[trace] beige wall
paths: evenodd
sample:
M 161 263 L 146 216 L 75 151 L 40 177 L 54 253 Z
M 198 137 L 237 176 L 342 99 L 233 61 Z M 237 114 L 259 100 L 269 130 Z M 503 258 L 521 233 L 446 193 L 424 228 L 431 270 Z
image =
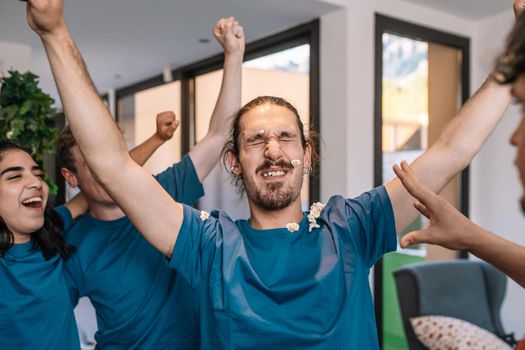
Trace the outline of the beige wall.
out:
M 437 44 L 431 43 L 428 48 L 429 64 L 429 120 L 428 135 L 429 145 L 432 145 L 437 139 L 442 131 L 458 110 L 458 94 L 461 92 L 459 87 L 461 54 L 457 49 Z M 451 180 L 440 194 L 458 209 L 459 206 L 460 186 L 459 175 Z M 454 251 L 434 245 L 427 245 L 427 261 L 439 260 L 456 259 L 458 254 Z
M 181 114 L 180 95 L 180 81 L 174 82 L 140 92 L 135 95 L 135 124 L 134 128 L 135 134 L 135 145 L 138 145 L 153 135 L 156 129 L 156 114 L 163 111 L 170 110 L 174 111 L 179 119 Z M 144 166 L 151 174 L 156 174 L 162 171 L 180 159 L 180 127 L 175 133 L 174 137 L 157 150 Z

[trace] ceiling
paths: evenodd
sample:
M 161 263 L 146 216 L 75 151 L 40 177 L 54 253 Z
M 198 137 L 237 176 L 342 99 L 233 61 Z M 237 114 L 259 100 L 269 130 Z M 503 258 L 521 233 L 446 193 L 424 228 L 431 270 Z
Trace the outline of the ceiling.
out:
M 222 51 L 211 35 L 211 29 L 217 18 L 233 15 L 244 25 L 248 42 L 319 17 L 338 8 L 334 3 L 346 3 L 340 0 L 185 0 L 65 0 L 65 15 L 75 39 L 82 52 L 92 77 L 100 91 L 121 87 L 161 73 L 167 63 L 176 68 L 218 53 Z M 33 71 L 41 77 L 43 89 L 57 96 L 48 65 L 40 41 L 25 23 L 25 4 L 17 0 L 0 0 L 0 41 L 18 43 L 31 46 L 33 50 Z M 468 19 L 480 19 L 509 9 L 511 0 L 397 0 L 413 2 Z M 210 43 L 199 43 L 200 38 L 208 38 Z M 365 0 L 347 0 L 352 1 L 369 1 Z
M 247 42 L 252 41 L 311 20 L 336 9 L 336 6 L 318 0 L 185 0 L 65 0 L 65 16 L 71 31 L 83 55 L 95 83 L 100 91 L 106 91 L 110 88 L 121 87 L 161 73 L 163 68 L 168 64 L 175 68 L 185 65 L 221 52 L 221 48 L 210 32 L 219 17 L 235 16 L 241 23 L 250 23 L 245 28 Z M 41 76 L 42 88 L 56 97 L 56 91 L 52 82 L 50 70 L 39 39 L 29 28 L 25 19 L 25 3 L 15 0 L 0 0 L 0 41 L 30 45 L 33 50 L 33 59 L 32 66 L 35 73 Z M 208 38 L 210 42 L 205 44 L 199 43 L 200 38 Z
M 453 15 L 471 20 L 480 20 L 504 11 L 510 11 L 513 0 L 400 0 L 402 1 L 411 2 L 443 12 Z

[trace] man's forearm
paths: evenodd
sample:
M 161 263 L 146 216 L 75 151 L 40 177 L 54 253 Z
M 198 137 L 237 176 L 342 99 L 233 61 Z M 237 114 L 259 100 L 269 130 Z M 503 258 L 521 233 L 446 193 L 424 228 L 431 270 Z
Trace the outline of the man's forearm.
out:
M 83 60 L 65 24 L 53 32 L 41 36 L 42 41 L 50 63 L 66 116 L 76 140 L 82 150 L 84 156 L 94 171 L 101 174 L 107 171 L 119 168 L 119 160 L 123 160 L 128 154 L 124 140 L 105 106 L 100 99 L 88 73 Z M 103 153 L 110 156 L 103 157 L 97 156 Z
M 228 118 L 240 107 L 241 103 L 242 68 L 243 55 L 241 54 L 226 54 L 225 56 L 223 76 L 220 92 L 213 112 L 210 121 L 209 129 L 208 133 L 216 134 L 225 137 L 229 128 Z
M 159 137 L 155 134 L 154 134 L 144 142 L 132 149 L 129 153 L 132 159 L 139 165 L 143 166 L 146 162 L 153 154 L 165 141 Z
M 236 110 L 240 108 L 241 100 L 242 68 L 243 54 L 235 54 L 231 55 L 225 55 L 225 59 L 223 75 L 220 92 L 213 112 L 211 117 L 208 131 L 205 137 L 191 150 L 189 154 L 195 167 L 199 180 L 203 181 L 217 163 L 230 126 L 229 118 Z
M 477 257 L 490 263 L 502 271 L 518 283 L 525 288 L 525 247 L 516 244 L 481 228 L 476 226 L 476 233 L 470 243 L 468 250 Z
M 467 166 L 483 145 L 503 116 L 511 100 L 510 87 L 495 82 L 492 78 L 488 78 L 487 80 L 480 88 L 462 107 L 456 116 L 449 123 L 440 135 L 434 146 L 446 152 L 447 160 L 443 163 L 447 163 L 447 167 L 456 166 L 456 172 Z

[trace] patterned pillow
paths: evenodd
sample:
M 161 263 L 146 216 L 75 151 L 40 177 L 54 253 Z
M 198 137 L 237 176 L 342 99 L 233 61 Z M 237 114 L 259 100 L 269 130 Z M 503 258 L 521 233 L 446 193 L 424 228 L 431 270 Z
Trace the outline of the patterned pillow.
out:
M 477 350 L 481 349 L 492 350 L 512 350 L 512 348 L 492 333 L 468 322 L 451 317 L 441 316 L 422 316 L 410 319 L 414 332 L 419 341 L 431 350 Z

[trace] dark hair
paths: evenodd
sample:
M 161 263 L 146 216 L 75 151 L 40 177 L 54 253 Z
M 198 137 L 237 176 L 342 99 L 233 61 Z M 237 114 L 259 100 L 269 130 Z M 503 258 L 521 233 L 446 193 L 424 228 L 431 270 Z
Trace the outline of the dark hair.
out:
M 66 243 L 63 236 L 62 223 L 59 217 L 53 209 L 52 210 L 47 204 L 44 213 L 44 223 L 42 227 L 31 234 L 33 245 L 32 250 L 40 250 L 47 261 L 58 253 L 64 258 L 68 258 L 75 250 L 75 247 Z M 3 256 L 11 247 L 14 243 L 14 237 L 12 232 L 10 232 L 4 221 L 0 218 L 0 256 Z M 0 141 L 0 162 L 6 153 L 11 151 L 20 150 L 32 156 L 30 152 L 18 144 L 8 141 Z
M 77 145 L 76 141 L 68 125 L 62 129 L 59 135 L 57 141 L 57 153 L 63 167 L 64 167 L 75 173 L 77 172 L 75 164 L 73 155 L 71 151 L 72 148 Z
M 243 115 L 255 108 L 267 104 L 281 106 L 291 111 L 295 116 L 296 122 L 300 132 L 301 143 L 304 150 L 309 145 L 312 150 L 311 164 L 312 168 L 311 174 L 315 176 L 319 161 L 319 155 L 316 146 L 319 134 L 309 127 L 306 128 L 307 132 L 305 134 L 305 128 L 301 120 L 297 109 L 290 103 L 283 98 L 271 96 L 260 96 L 245 104 L 232 118 L 233 118 L 228 140 L 226 142 L 222 150 L 222 163 L 228 173 L 233 176 L 232 182 L 240 194 L 244 194 L 244 185 L 242 181 L 242 176 L 234 174 L 228 166 L 228 155 L 230 152 L 239 157 L 239 138 L 241 131 L 240 120 Z
M 517 79 L 519 75 L 525 73 L 525 12 L 517 17 L 515 25 L 509 34 L 504 52 L 499 57 L 497 60 L 494 75 L 495 79 L 502 84 L 512 83 Z

